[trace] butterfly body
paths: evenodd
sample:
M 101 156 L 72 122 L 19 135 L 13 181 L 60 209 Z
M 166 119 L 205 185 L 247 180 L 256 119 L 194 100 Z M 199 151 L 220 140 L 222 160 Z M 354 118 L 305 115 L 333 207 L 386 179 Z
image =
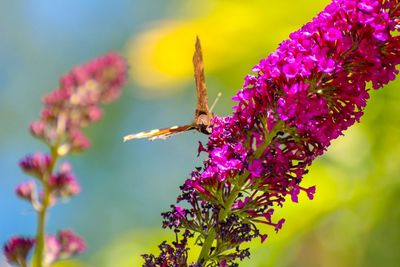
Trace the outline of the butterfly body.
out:
M 179 126 L 174 126 L 167 128 L 159 129 L 155 129 L 150 131 L 146 131 L 135 134 L 131 134 L 124 137 L 124 142 L 134 139 L 148 138 L 150 140 L 161 139 L 165 139 L 173 135 L 192 130 L 196 130 L 202 133 L 207 134 L 211 134 L 211 122 L 213 115 L 208 105 L 208 101 L 206 85 L 205 80 L 203 60 L 202 56 L 202 52 L 199 37 L 196 38 L 195 51 L 193 57 L 194 74 L 196 85 L 197 101 L 197 105 L 195 113 L 193 122 L 191 124 Z
M 194 123 L 193 124 L 194 128 L 198 131 L 205 134 L 210 134 L 211 132 L 211 121 L 213 117 L 211 114 L 208 114 L 199 112 L 199 113 L 200 114 L 195 117 L 196 119 Z

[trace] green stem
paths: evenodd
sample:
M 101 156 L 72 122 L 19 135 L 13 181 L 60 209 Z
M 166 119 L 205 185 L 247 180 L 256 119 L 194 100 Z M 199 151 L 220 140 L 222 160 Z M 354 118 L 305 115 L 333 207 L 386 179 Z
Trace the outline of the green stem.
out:
M 26 263 L 25 259 L 23 260 L 18 260 L 18 263 L 20 267 L 27 267 L 27 263 Z
M 216 236 L 216 232 L 215 228 L 212 228 L 208 233 L 206 238 L 203 244 L 202 249 L 199 255 L 198 259 L 198 263 L 204 264 L 209 258 L 209 253 Z M 218 218 L 218 221 L 224 221 L 227 217 L 230 211 L 230 209 L 240 191 L 241 191 L 241 188 L 237 187 L 235 187 L 232 191 L 224 205 L 223 209 L 220 210 Z
M 45 243 L 45 224 L 47 211 L 49 207 L 50 203 L 50 190 L 49 186 L 48 181 L 53 171 L 56 162 L 58 158 L 57 148 L 52 146 L 51 151 L 51 160 L 49 168 L 47 172 L 43 175 L 42 180 L 42 187 L 43 191 L 42 202 L 39 210 L 38 211 L 38 220 L 36 238 L 36 242 L 34 254 L 33 256 L 32 267 L 43 267 L 43 258 Z
M 201 264 L 204 264 L 208 259 L 208 255 L 216 236 L 216 232 L 215 228 L 212 228 L 208 233 L 206 238 L 203 244 L 202 249 L 199 255 L 197 262 Z
M 234 202 L 242 190 L 245 183 L 249 174 L 246 170 L 237 180 L 238 182 L 233 188 L 225 202 L 222 209 L 219 212 L 218 218 L 218 222 L 222 222 L 227 218 L 231 211 L 231 207 Z M 204 265 L 210 258 L 210 251 L 213 243 L 214 243 L 216 235 L 216 231 L 215 227 L 212 227 L 207 234 L 197 261 L 197 263 Z M 259 158 L 271 142 L 273 138 L 276 134 L 279 131 L 277 130 L 282 128 L 283 124 L 281 122 L 276 124 L 274 128 L 270 133 L 266 135 L 264 141 L 257 149 L 252 156 L 252 160 Z

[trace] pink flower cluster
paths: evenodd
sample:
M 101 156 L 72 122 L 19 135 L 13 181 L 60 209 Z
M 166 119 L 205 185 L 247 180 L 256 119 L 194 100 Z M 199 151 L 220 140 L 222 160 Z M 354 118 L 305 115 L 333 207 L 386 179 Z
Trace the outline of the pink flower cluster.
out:
M 18 266 L 26 266 L 26 261 L 29 251 L 31 250 L 35 243 L 35 239 L 29 238 L 20 237 L 14 236 L 16 237 L 11 237 L 4 247 L 4 254 L 8 262 L 9 262 Z
M 86 245 L 84 241 L 79 236 L 75 235 L 72 231 L 67 229 L 68 230 L 62 230 L 58 232 L 57 236 L 50 235 L 46 237 L 46 245 L 45 256 L 44 261 L 46 266 L 50 265 L 55 261 L 59 259 L 65 259 L 70 257 L 76 254 L 84 252 L 86 249 Z
M 84 241 L 70 230 L 60 230 L 57 236 L 45 235 L 44 230 L 46 210 L 60 198 L 67 198 L 77 195 L 81 190 L 80 186 L 72 171 L 71 165 L 65 162 L 57 166 L 57 159 L 70 153 L 81 151 L 89 147 L 89 142 L 81 130 L 87 125 L 100 119 L 102 115 L 100 104 L 113 101 L 120 95 L 122 86 L 125 80 L 127 66 L 124 60 L 117 53 L 111 53 L 95 59 L 84 65 L 75 67 L 61 79 L 59 88 L 55 90 L 43 98 L 44 108 L 40 115 L 40 119 L 32 123 L 30 129 L 32 134 L 43 141 L 48 145 L 50 153 L 37 153 L 27 156 L 19 162 L 20 168 L 27 174 L 35 178 L 41 186 L 41 192 L 37 191 L 35 180 L 23 182 L 16 189 L 16 194 L 31 204 L 38 214 L 38 221 L 39 229 L 36 238 L 13 237 L 4 247 L 4 254 L 10 263 L 19 266 L 26 266 L 27 256 L 30 250 L 35 246 L 35 257 L 38 261 L 36 265 L 47 266 L 58 259 L 69 257 L 85 250 Z
M 49 190 L 49 199 L 51 204 L 54 204 L 57 198 L 63 197 L 64 198 L 71 197 L 78 194 L 81 190 L 80 186 L 72 172 L 72 166 L 68 163 L 63 163 L 60 167 L 60 171 L 56 173 L 51 173 L 51 165 L 53 161 L 50 155 L 39 153 L 26 156 L 20 163 L 21 169 L 28 174 L 33 176 L 38 179 L 42 183 L 47 183 Z M 40 200 L 36 191 L 36 187 L 34 181 L 26 181 L 17 186 L 16 190 L 16 194 L 20 197 L 30 202 L 37 208 L 40 206 Z
M 48 266 L 58 259 L 63 259 L 68 258 L 76 254 L 84 252 L 86 249 L 86 245 L 84 241 L 80 237 L 76 235 L 70 230 L 62 230 L 58 232 L 57 236 L 53 236 L 51 235 L 46 237 L 46 247 L 44 261 L 43 261 L 45 266 Z M 26 266 L 26 260 L 29 252 L 35 244 L 35 239 L 15 236 L 11 238 L 4 246 L 4 254 L 8 262 L 15 265 L 20 266 Z
M 89 147 L 89 141 L 83 133 L 81 129 L 91 123 L 100 119 L 102 115 L 100 104 L 110 102 L 116 99 L 120 95 L 122 86 L 125 80 L 126 72 L 126 65 L 124 60 L 116 53 L 111 53 L 95 59 L 84 65 L 75 67 L 67 74 L 61 78 L 59 88 L 55 90 L 43 98 L 43 102 L 45 106 L 41 113 L 40 120 L 36 121 L 31 124 L 31 133 L 36 137 L 51 145 L 61 147 L 60 152 L 65 153 L 72 151 L 80 151 Z

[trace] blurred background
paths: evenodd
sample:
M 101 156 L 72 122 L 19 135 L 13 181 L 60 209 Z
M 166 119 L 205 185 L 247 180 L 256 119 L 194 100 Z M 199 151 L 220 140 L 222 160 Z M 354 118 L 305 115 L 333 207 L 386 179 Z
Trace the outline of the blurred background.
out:
M 222 98 L 214 110 L 217 115 L 230 115 L 233 102 L 229 99 L 242 86 L 243 78 L 260 59 L 276 49 L 278 43 L 315 16 L 330 1 L 198 0 L 149 0 L 82 1 L 76 0 L 43 1 L 21 0 L 8 1 L 0 0 L 0 244 L 15 234 L 34 235 L 36 226 L 36 217 L 31 207 L 13 194 L 15 186 L 27 178 L 16 165 L 25 154 L 46 150 L 45 146 L 31 137 L 27 130 L 30 122 L 36 119 L 41 108 L 40 98 L 58 86 L 58 79 L 72 67 L 110 51 L 118 51 L 126 57 L 130 67 L 130 79 L 120 100 L 106 107 L 104 119 L 86 130 L 93 147 L 84 153 L 69 157 L 84 191 L 66 204 L 57 205 L 50 211 L 47 230 L 53 234 L 60 228 L 71 228 L 87 239 L 88 252 L 69 261 L 60 262 L 56 266 L 83 267 L 89 266 L 108 267 L 141 266 L 140 254 L 154 252 L 161 241 L 173 237 L 169 231 L 160 229 L 161 219 L 160 213 L 169 209 L 179 192 L 178 188 L 194 167 L 201 165 L 201 158 L 196 158 L 198 141 L 206 141 L 206 137 L 198 133 L 190 132 L 162 141 L 139 140 L 127 143 L 122 143 L 122 136 L 129 133 L 187 123 L 192 120 L 196 101 L 191 60 L 196 34 L 201 38 L 210 102 L 222 91 Z M 284 209 L 277 211 L 277 218 L 286 217 L 286 223 L 279 234 L 271 233 L 267 242 L 261 245 L 258 241 L 253 243 L 251 260 L 244 261 L 241 266 L 277 267 L 358 266 L 398 266 L 400 259 L 400 107 L 399 81 L 394 81 L 383 90 L 373 92 L 361 124 L 353 126 L 345 135 L 334 142 L 327 153 L 316 161 L 304 181 L 304 185 L 318 185 L 315 200 L 302 199 L 299 204 L 286 203 Z M 8 266 L 0 255 L 0 267 Z

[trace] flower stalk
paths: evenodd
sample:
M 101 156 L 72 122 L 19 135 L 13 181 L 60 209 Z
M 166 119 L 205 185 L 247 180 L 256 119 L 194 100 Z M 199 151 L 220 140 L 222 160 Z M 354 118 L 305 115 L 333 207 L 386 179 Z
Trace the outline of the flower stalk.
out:
M 21 169 L 29 175 L 35 178 L 35 180 L 22 183 L 16 190 L 17 195 L 31 204 L 37 213 L 37 230 L 35 238 L 13 237 L 4 247 L 4 253 L 9 263 L 18 266 L 28 266 L 28 253 L 35 246 L 32 261 L 32 267 L 47 267 L 59 259 L 65 259 L 85 250 L 86 246 L 82 238 L 67 229 L 61 230 L 55 235 L 48 235 L 45 230 L 47 211 L 61 198 L 69 198 L 76 195 L 80 192 L 80 187 L 72 171 L 70 164 L 65 162 L 58 164 L 59 159 L 74 152 L 81 152 L 90 146 L 89 141 L 82 132 L 82 128 L 102 118 L 100 104 L 110 102 L 118 98 L 125 80 L 126 64 L 120 56 L 115 53 L 111 53 L 93 60 L 85 65 L 77 66 L 61 78 L 60 87 L 43 98 L 44 108 L 41 113 L 40 119 L 32 123 L 30 129 L 32 135 L 45 143 L 49 148 L 50 154 L 38 153 L 26 156 L 20 163 Z M 41 192 L 36 192 L 35 181 L 40 184 Z
M 48 209 L 50 205 L 50 195 L 51 191 L 48 182 L 50 178 L 50 174 L 53 173 L 53 170 L 58 158 L 57 148 L 52 146 L 51 151 L 51 161 L 49 165 L 49 171 L 44 173 L 42 180 L 42 186 L 43 192 L 42 201 L 41 205 L 37 211 L 38 213 L 38 219 L 36 237 L 36 244 L 33 256 L 32 267 L 42 267 L 44 251 L 45 243 L 45 232 L 46 214 Z

